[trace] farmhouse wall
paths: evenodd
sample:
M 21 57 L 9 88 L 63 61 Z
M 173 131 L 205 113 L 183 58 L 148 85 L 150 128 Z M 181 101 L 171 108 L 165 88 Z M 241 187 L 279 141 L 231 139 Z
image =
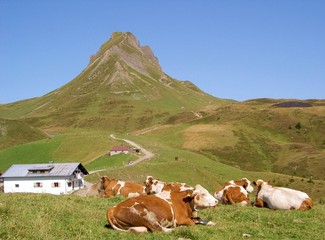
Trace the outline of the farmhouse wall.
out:
M 74 179 L 74 180 L 58 178 L 48 179 L 36 178 L 27 178 L 11 178 L 4 181 L 4 193 L 17 193 L 21 192 L 38 193 L 47 193 L 59 195 L 60 194 L 66 194 L 78 189 L 82 187 L 82 183 L 80 179 Z

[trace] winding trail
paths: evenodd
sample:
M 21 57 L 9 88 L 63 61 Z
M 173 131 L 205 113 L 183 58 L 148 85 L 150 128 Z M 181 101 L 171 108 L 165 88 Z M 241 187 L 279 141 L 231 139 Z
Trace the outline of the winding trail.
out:
M 112 134 L 109 136 L 115 140 L 119 140 L 123 141 L 136 148 L 141 150 L 141 151 L 144 155 L 137 159 L 138 160 L 133 161 L 132 165 L 134 165 L 138 163 L 151 158 L 154 157 L 154 153 L 151 152 L 140 146 L 134 142 L 130 140 L 125 139 L 117 138 Z M 126 165 L 129 166 L 131 165 Z
M 134 165 L 143 161 L 151 158 L 155 156 L 155 154 L 147 150 L 134 142 L 130 140 L 125 139 L 117 138 L 112 134 L 110 134 L 110 137 L 115 140 L 120 140 L 125 142 L 134 147 L 138 149 L 140 149 L 143 154 L 143 156 L 141 156 L 136 160 L 131 163 L 133 164 L 129 164 L 125 165 L 126 167 Z M 97 195 L 93 193 L 91 193 L 91 187 L 96 184 L 85 181 L 84 180 L 85 188 L 76 191 L 72 194 L 76 195 L 86 197 L 84 196 L 89 196 L 89 194 L 93 195 L 93 196 Z M 101 169 L 99 170 L 89 171 L 89 174 L 92 174 L 98 172 L 104 171 L 107 169 Z
M 130 140 L 126 139 L 118 138 L 116 137 L 112 134 L 109 135 L 112 139 L 117 140 L 123 141 L 136 148 L 141 150 L 141 154 L 142 153 L 144 154 L 141 156 L 136 160 L 132 161 L 132 164 L 129 164 L 125 165 L 126 167 L 134 165 L 139 163 L 143 161 L 154 157 L 155 155 L 155 154 L 147 150 L 136 143 Z M 91 174 L 102 171 L 105 171 L 105 169 L 102 169 L 98 170 L 90 171 L 89 174 Z

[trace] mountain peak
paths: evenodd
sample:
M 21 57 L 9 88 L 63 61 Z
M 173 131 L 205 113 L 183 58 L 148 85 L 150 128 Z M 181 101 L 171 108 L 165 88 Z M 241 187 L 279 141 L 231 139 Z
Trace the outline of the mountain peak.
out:
M 98 57 L 106 52 L 112 48 L 120 47 L 123 44 L 131 46 L 136 49 L 140 49 L 140 44 L 136 37 L 131 33 L 129 32 L 113 32 L 111 35 L 111 36 L 108 41 L 107 41 L 100 47 L 99 51 L 95 54 L 90 56 L 90 63 L 91 63 L 98 58 Z
M 152 73 L 160 78 L 165 76 L 159 63 L 157 58 L 149 46 L 141 46 L 138 40 L 132 33 L 128 32 L 115 32 L 111 35 L 110 39 L 101 46 L 98 52 L 90 57 L 90 62 L 87 68 L 93 67 L 93 65 L 100 66 L 103 64 L 108 64 L 106 63 L 114 58 L 122 64 L 126 65 L 146 76 L 153 77 Z

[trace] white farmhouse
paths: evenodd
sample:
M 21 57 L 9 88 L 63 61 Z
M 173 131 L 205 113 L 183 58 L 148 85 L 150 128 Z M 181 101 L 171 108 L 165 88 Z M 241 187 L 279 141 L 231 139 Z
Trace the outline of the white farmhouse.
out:
M 111 156 L 118 154 L 129 154 L 130 150 L 131 149 L 127 146 L 113 146 L 110 151 L 109 154 Z
M 81 163 L 50 163 L 46 164 L 14 164 L 2 175 L 4 191 L 6 193 L 16 193 L 20 192 L 37 193 L 63 194 L 67 194 L 84 187 L 84 183 L 83 176 L 88 174 L 88 173 Z

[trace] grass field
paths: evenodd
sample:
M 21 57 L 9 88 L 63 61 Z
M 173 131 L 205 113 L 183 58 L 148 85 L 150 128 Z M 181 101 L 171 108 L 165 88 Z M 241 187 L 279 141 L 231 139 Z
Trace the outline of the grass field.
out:
M 252 207 L 225 206 L 221 205 L 213 209 L 207 209 L 199 212 L 199 217 L 216 222 L 216 226 L 207 226 L 199 225 L 192 227 L 177 227 L 173 233 L 158 233 L 136 234 L 119 232 L 106 227 L 106 210 L 124 199 L 122 198 L 105 199 L 90 197 L 86 198 L 72 195 L 58 196 L 43 194 L 0 194 L 0 239 L 45 239 L 49 240 L 64 239 L 135 239 L 170 239 L 187 238 L 192 240 L 211 239 L 243 239 L 245 234 L 249 234 L 251 239 L 324 239 L 325 205 L 317 205 L 310 211 L 277 211 Z
M 205 126 L 199 125 L 198 130 L 194 130 L 192 125 L 188 124 L 180 124 L 159 128 L 152 132 L 140 135 L 132 134 L 125 135 L 120 134 L 116 137 L 126 138 L 136 142 L 154 153 L 155 157 L 140 164 L 127 167 L 123 167 L 129 162 L 134 160 L 138 157 L 134 155 L 127 155 L 108 157 L 107 154 L 112 145 L 120 145 L 125 143 L 109 138 L 107 133 L 95 132 L 73 132 L 69 134 L 58 135 L 50 139 L 42 140 L 27 144 L 19 145 L 0 151 L 0 172 L 3 172 L 13 164 L 26 163 L 45 163 L 50 161 L 59 162 L 80 162 L 90 171 L 103 169 L 103 171 L 97 173 L 86 177 L 86 181 L 97 182 L 101 176 L 105 175 L 123 180 L 143 182 L 147 175 L 152 175 L 164 181 L 171 181 L 186 182 L 187 184 L 194 185 L 199 183 L 206 187 L 209 191 L 213 191 L 227 181 L 244 177 L 254 180 L 261 178 L 277 186 L 284 186 L 289 187 L 307 192 L 313 199 L 318 200 L 325 199 L 325 183 L 323 180 L 311 179 L 309 176 L 303 177 L 291 175 L 274 173 L 270 171 L 261 171 L 256 168 L 249 171 L 242 169 L 235 163 L 225 163 L 219 158 L 212 154 L 209 154 L 205 151 L 183 148 L 184 143 L 196 144 L 193 139 L 188 140 L 188 131 L 195 132 L 195 134 L 204 134 L 206 130 Z M 214 145 L 215 141 L 211 134 L 209 142 Z M 198 147 L 204 141 L 199 139 Z M 223 144 L 233 144 L 232 140 Z M 219 128 L 211 128 L 219 132 Z M 317 170 L 321 171 L 322 167 Z

